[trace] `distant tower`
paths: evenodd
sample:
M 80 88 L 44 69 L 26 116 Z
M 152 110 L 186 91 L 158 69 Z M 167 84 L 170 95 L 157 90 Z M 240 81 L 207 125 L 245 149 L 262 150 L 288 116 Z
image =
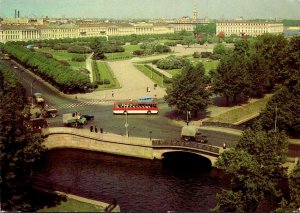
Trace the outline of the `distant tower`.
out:
M 198 14 L 196 5 L 194 2 L 193 14 L 192 18 L 193 20 L 197 20 L 198 18 Z

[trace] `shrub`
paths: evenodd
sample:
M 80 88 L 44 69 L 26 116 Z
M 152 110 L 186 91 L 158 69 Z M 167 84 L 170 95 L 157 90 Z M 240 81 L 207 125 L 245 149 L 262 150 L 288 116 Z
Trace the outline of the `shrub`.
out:
M 194 51 L 193 57 L 196 58 L 201 58 L 201 53 L 196 51 L 195 53 Z
M 202 58 L 208 58 L 213 54 L 211 52 L 201 52 Z
M 142 50 L 135 50 L 134 52 L 133 50 L 133 55 L 143 55 L 144 53 L 144 51 Z
M 69 61 L 63 60 L 58 61 L 63 65 L 65 66 L 69 66 L 71 65 L 67 62 Z
M 81 56 L 76 56 L 72 58 L 72 61 L 82 62 L 85 61 L 85 57 Z

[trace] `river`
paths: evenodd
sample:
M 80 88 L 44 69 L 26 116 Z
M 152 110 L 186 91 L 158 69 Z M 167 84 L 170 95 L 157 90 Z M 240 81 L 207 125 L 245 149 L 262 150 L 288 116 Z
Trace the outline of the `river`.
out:
M 216 206 L 216 193 L 225 186 L 226 181 L 222 178 L 221 172 L 216 169 L 211 168 L 210 161 L 196 155 L 178 152 L 171 154 L 162 160 L 149 160 L 112 155 L 101 153 L 69 149 L 49 150 L 43 162 L 43 169 L 36 174 L 39 179 L 51 184 L 54 189 L 110 203 L 114 199 L 116 199 L 122 210 L 127 212 L 138 211 L 152 211 L 156 212 L 177 211 L 185 211 L 192 212 L 207 211 Z

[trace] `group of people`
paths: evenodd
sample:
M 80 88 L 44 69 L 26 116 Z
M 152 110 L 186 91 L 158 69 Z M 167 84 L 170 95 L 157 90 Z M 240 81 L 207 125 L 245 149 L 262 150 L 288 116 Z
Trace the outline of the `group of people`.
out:
M 93 132 L 93 130 L 96 134 L 98 132 L 98 128 L 95 126 L 96 127 L 90 126 L 90 132 Z M 100 129 L 100 133 L 103 133 L 103 129 L 101 127 Z

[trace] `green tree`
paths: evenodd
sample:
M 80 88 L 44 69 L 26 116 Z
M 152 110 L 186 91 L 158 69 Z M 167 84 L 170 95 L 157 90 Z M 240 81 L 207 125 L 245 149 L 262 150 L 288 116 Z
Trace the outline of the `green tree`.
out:
M 289 82 L 291 83 L 288 87 L 284 86 L 276 92 L 267 105 L 265 109 L 260 116 L 260 121 L 264 128 L 268 130 L 274 129 L 276 119 L 276 125 L 279 130 L 285 130 L 288 134 L 296 137 L 300 137 L 300 81 L 297 82 Z
M 1 176 L 0 184 L 1 188 L 1 209 L 7 211 L 32 211 L 29 198 L 30 185 L 30 181 L 35 163 L 38 161 L 45 150 L 41 144 L 42 140 L 40 136 L 32 134 L 24 125 L 25 118 L 24 115 L 24 109 L 26 112 L 26 101 L 25 92 L 21 85 L 17 82 L 9 69 L 5 65 L 0 65 L 0 95 L 1 99 L 0 104 L 0 130 L 1 134 L 0 141 L 0 154 Z
M 219 59 L 226 55 L 231 51 L 230 49 L 225 47 L 225 46 L 221 44 L 217 44 L 213 49 L 213 54 Z
M 194 29 L 195 34 L 214 34 L 215 36 L 216 32 L 216 23 L 210 23 L 206 25 L 200 24 L 196 25 L 195 31 Z
M 191 65 L 187 66 L 184 70 L 182 75 L 175 76 L 172 83 L 170 87 L 168 87 L 166 91 L 167 95 L 164 97 L 169 106 L 175 107 L 179 112 L 183 112 L 188 111 L 194 112 L 195 114 L 200 110 L 205 110 L 210 102 L 210 92 L 206 89 L 208 85 L 208 80 L 205 75 L 205 71 L 202 63 L 198 63 L 195 67 Z
M 286 176 L 286 169 L 283 168 L 282 164 L 286 159 L 288 143 L 285 133 L 277 131 L 272 131 L 266 132 L 260 126 L 256 126 L 251 129 L 245 130 L 235 149 L 223 152 L 216 163 L 217 168 L 218 167 L 224 168 L 226 173 L 231 177 L 231 182 L 230 189 L 224 190 L 217 194 L 218 204 L 216 210 L 235 212 L 251 212 L 256 211 L 259 204 L 263 199 L 271 197 L 279 198 L 282 194 L 278 186 L 280 180 Z
M 228 55 L 223 57 L 220 63 L 215 71 L 209 72 L 212 80 L 212 86 L 215 93 L 224 96 L 226 99 L 227 106 L 230 102 L 232 100 L 234 104 L 235 104 L 241 101 L 247 100 L 249 93 L 249 86 L 251 83 L 249 79 L 248 59 L 246 55 L 234 52 Z
M 297 163 L 296 165 L 292 171 L 289 177 L 289 198 L 287 198 L 287 200 L 283 198 L 280 204 L 281 204 L 281 207 L 276 211 L 281 212 L 295 212 L 299 209 L 300 205 L 300 158 L 297 159 Z

